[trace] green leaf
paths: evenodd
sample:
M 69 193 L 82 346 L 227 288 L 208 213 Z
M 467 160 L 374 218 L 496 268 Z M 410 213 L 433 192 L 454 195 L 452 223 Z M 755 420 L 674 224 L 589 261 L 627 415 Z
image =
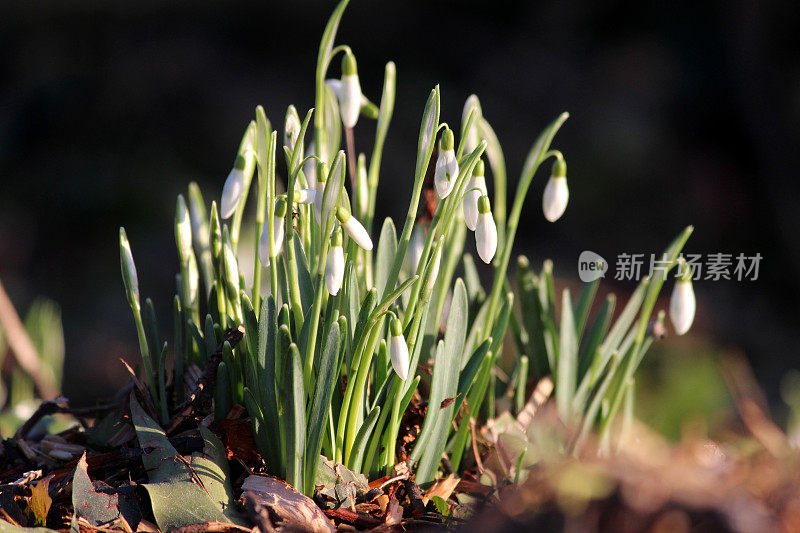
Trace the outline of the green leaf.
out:
M 423 425 L 423 429 L 411 455 L 412 462 L 419 460 L 416 473 L 417 484 L 423 485 L 433 481 L 448 437 L 454 406 L 454 401 L 442 409 L 442 401 L 456 397 L 458 385 L 458 377 L 466 334 L 468 315 L 468 305 L 466 289 L 462 280 L 458 279 L 455 284 L 453 296 L 446 326 L 444 342 L 440 344 L 434 364 L 429 406 Z
M 354 337 L 359 318 L 359 313 L 361 304 L 358 283 L 358 279 L 355 264 L 352 260 L 347 263 L 345 278 L 346 282 L 345 286 L 346 290 L 343 299 L 343 307 L 342 314 L 346 317 L 351 329 L 350 335 Z M 368 309 L 365 318 L 372 309 Z
M 349 467 L 354 470 L 360 471 L 368 439 L 377 421 L 380 414 L 381 408 L 376 405 L 370 412 L 367 418 L 365 419 L 356 435 L 349 459 Z
M 270 429 L 273 435 L 277 433 L 275 429 L 279 427 L 278 409 L 276 387 L 276 360 L 277 334 L 276 305 L 273 296 L 269 295 L 266 300 L 266 304 L 261 306 L 258 330 L 258 343 L 259 381 L 262 385 L 257 393 L 260 400 L 260 407 L 266 427 Z M 275 446 L 274 439 L 266 439 L 266 449 L 260 448 L 265 457 L 270 472 L 281 473 L 281 463 L 279 449 Z
M 116 520 L 120 515 L 118 494 L 110 494 L 96 491 L 88 474 L 88 468 L 85 452 L 79 460 L 74 473 L 72 483 L 72 501 L 75 514 L 85 519 L 93 526 L 98 526 Z
M 377 249 L 375 275 L 375 282 L 374 286 L 378 289 L 378 298 L 380 299 L 383 295 L 383 290 L 387 286 L 387 282 L 394 260 L 395 255 L 397 251 L 397 239 L 395 227 L 391 218 L 387 217 L 384 221 L 380 235 Z
M 436 133 L 439 123 L 440 103 L 439 90 L 438 86 L 432 90 L 425 107 L 419 135 L 415 175 L 415 179 L 425 174 L 433 151 Z
M 463 256 L 464 276 L 468 296 L 471 304 L 482 302 L 486 296 L 485 291 L 483 287 L 473 258 L 471 254 L 465 253 Z
M 313 496 L 314 486 L 314 477 L 317 470 L 317 465 L 322 444 L 322 438 L 325 431 L 333 392 L 338 376 L 339 334 L 339 323 L 333 323 L 330 329 L 322 351 L 317 380 L 308 420 L 307 440 L 305 452 L 304 481 L 303 492 L 309 496 Z
M 232 407 L 232 392 L 230 384 L 230 377 L 226 363 L 224 361 L 219 363 L 217 370 L 217 376 L 215 388 L 215 398 L 214 402 L 215 416 L 215 420 L 219 420 L 226 417 Z
M 571 403 L 575 391 L 577 370 L 577 341 L 571 299 L 569 290 L 565 289 L 562 294 L 562 309 L 559 340 L 559 349 L 557 365 L 557 379 L 555 391 L 557 410 L 562 421 L 569 422 L 571 417 Z
M 309 309 L 313 303 L 314 295 L 314 290 L 309 270 L 307 258 L 300 239 L 292 231 L 292 239 L 294 246 L 297 262 L 298 281 L 300 290 L 301 302 L 302 309 Z
M 289 348 L 289 360 L 286 366 L 283 391 L 283 400 L 285 412 L 281 420 L 285 418 L 287 423 L 286 440 L 286 456 L 284 460 L 286 468 L 286 480 L 296 488 L 302 488 L 303 480 L 303 457 L 305 450 L 306 412 L 305 411 L 305 394 L 303 382 L 303 366 L 300 353 L 296 344 L 292 343 Z
M 457 391 L 459 397 L 463 399 L 471 387 L 480 368 L 489 351 L 490 346 L 492 342 L 492 337 L 485 340 L 475 349 L 463 368 L 460 373 Z
M 157 524 L 162 531 L 167 531 L 184 526 L 208 521 L 229 522 L 227 518 L 211 499 L 201 486 L 193 482 L 181 481 L 154 483 L 144 485 L 150 499 L 152 510 Z

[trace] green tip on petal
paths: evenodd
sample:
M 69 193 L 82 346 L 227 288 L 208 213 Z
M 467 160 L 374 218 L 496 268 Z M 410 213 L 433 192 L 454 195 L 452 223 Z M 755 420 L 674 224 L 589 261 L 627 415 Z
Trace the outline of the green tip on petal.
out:
M 391 321 L 391 333 L 393 337 L 403 336 L 402 326 L 402 322 L 397 318 L 393 318 Z
M 551 177 L 566 177 L 567 172 L 566 163 L 563 157 L 556 157 L 555 161 L 554 161 L 551 173 Z
M 441 140 L 440 146 L 441 150 L 454 150 L 454 136 L 452 130 L 448 127 L 446 127 L 442 135 Z
M 237 170 L 244 170 L 245 166 L 246 166 L 246 161 L 243 155 L 239 154 L 238 154 L 234 162 L 234 168 Z
M 327 181 L 328 172 L 328 168 L 326 162 L 319 161 L 317 164 L 317 169 L 316 176 L 317 182 L 324 183 Z
M 342 76 L 351 76 L 357 74 L 357 67 L 356 60 L 352 52 L 349 51 L 344 54 L 342 61 Z
M 342 224 L 346 223 L 351 217 L 351 215 L 347 210 L 342 207 L 337 207 L 337 209 L 336 213 L 339 220 Z
M 481 214 L 489 213 L 491 211 L 490 202 L 488 196 L 483 196 L 479 197 L 478 204 L 478 212 Z
M 287 203 L 285 198 L 281 197 L 276 201 L 275 210 L 275 217 L 285 217 L 287 209 Z
M 473 169 L 472 176 L 479 177 L 483 177 L 485 174 L 485 166 L 483 161 L 479 159 Z
M 337 247 L 335 246 L 342 247 L 343 245 L 343 233 L 341 227 L 337 227 L 337 228 L 334 233 L 332 239 L 332 246 Z

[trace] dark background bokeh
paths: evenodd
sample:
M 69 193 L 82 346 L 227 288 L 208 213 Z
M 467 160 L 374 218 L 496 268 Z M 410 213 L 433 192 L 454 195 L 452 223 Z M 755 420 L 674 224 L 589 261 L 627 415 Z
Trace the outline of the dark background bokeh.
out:
M 547 170 L 543 169 L 530 194 L 516 248 L 536 260 L 553 257 L 559 277 L 575 278 L 578 253 L 588 248 L 612 260 L 621 252 L 657 253 L 687 223 L 697 226 L 687 251 L 763 254 L 759 281 L 698 282 L 699 317 L 694 332 L 722 349 L 734 347 L 747 353 L 762 385 L 775 397 L 781 374 L 797 366 L 798 329 L 800 196 L 800 56 L 797 35 L 800 12 L 795 4 L 760 1 L 649 3 L 556 1 L 536 2 L 377 2 L 354 0 L 343 19 L 338 38 L 355 49 L 364 93 L 378 101 L 385 60 L 397 62 L 397 103 L 387 144 L 379 194 L 379 215 L 402 216 L 409 195 L 420 116 L 429 90 L 438 82 L 442 91 L 442 119 L 458 125 L 464 98 L 476 91 L 504 147 L 512 186 L 534 137 L 557 114 L 567 109 L 572 115 L 554 144 L 566 154 L 572 197 L 565 217 L 554 226 L 541 217 L 540 198 Z M 0 11 L 0 277 L 21 310 L 39 293 L 58 301 L 63 308 L 67 348 L 65 394 L 83 401 L 112 391 L 125 379 L 118 357 L 136 359 L 136 338 L 120 279 L 117 228 L 126 226 L 137 262 L 143 296 L 153 296 L 166 323 L 176 264 L 172 227 L 175 195 L 196 179 L 208 200 L 218 198 L 243 129 L 261 103 L 274 124 L 281 124 L 287 104 L 294 103 L 302 114 L 313 104 L 313 80 L 318 42 L 334 2 L 37 1 L 3 2 Z M 370 138 L 373 126 L 362 119 L 355 137 Z M 623 294 L 632 287 L 609 279 L 610 286 Z

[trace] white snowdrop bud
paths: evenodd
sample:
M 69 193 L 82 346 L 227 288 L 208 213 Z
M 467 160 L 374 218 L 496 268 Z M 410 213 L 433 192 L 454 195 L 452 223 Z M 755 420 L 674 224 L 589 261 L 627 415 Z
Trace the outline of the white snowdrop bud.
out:
M 175 220 L 175 233 L 176 243 L 180 257 L 183 262 L 187 261 L 192 252 L 192 229 L 190 216 L 184 199 L 182 195 L 178 195 L 177 200 Z
M 342 72 L 341 85 L 339 95 L 340 111 L 342 122 L 346 128 L 353 128 L 357 122 L 359 117 L 361 105 L 361 89 L 357 71 L 356 59 L 350 51 L 345 53 L 342 63 Z
M 670 319 L 677 335 L 683 335 L 689 330 L 694 320 L 696 309 L 696 301 L 691 280 L 692 274 L 691 268 L 685 265 L 685 260 L 679 258 L 680 266 L 684 268 L 685 272 L 683 276 L 679 277 L 675 284 L 671 297 L 669 309 Z
M 273 221 L 273 240 L 274 256 L 277 256 L 281 251 L 284 239 L 285 217 L 287 208 L 287 204 L 284 198 L 279 198 L 276 203 Z M 259 243 L 259 259 L 263 266 L 269 266 L 271 262 L 269 251 L 269 229 L 267 224 L 263 228 Z
M 229 174 L 224 184 L 220 206 L 220 214 L 224 220 L 231 217 L 235 211 L 241 199 L 244 189 L 246 181 L 252 178 L 255 167 L 254 142 L 255 130 L 255 123 L 251 122 L 246 131 L 240 144 L 239 150 L 232 169 Z
M 390 326 L 391 333 L 390 337 L 390 357 L 393 368 L 401 380 L 405 381 L 408 377 L 410 361 L 408 347 L 403 334 L 401 321 L 397 318 L 392 318 Z
M 367 251 L 372 250 L 373 246 L 372 240 L 363 225 L 354 217 L 340 206 L 337 210 L 337 216 L 344 230 L 350 238 L 354 240 L 358 246 Z
M 332 245 L 328 253 L 325 272 L 325 281 L 326 287 L 330 295 L 337 295 L 343 283 L 345 264 L 343 250 L 343 237 L 341 228 L 337 228 L 333 236 Z
M 288 147 L 290 151 L 294 151 L 301 129 L 301 123 L 296 108 L 292 105 L 290 105 L 287 110 L 285 121 L 284 134 L 284 146 Z
M 425 243 L 425 229 L 422 224 L 417 224 L 413 230 L 408 249 L 408 257 L 410 270 L 412 274 L 417 271 Z
M 473 113 L 474 117 L 472 126 L 466 135 L 464 142 L 464 153 L 467 154 L 472 153 L 477 147 L 480 141 L 478 126 L 481 115 L 479 102 L 477 96 L 473 94 L 469 96 L 465 102 L 462 113 L 462 129 L 466 125 L 470 112 L 474 109 Z
M 497 232 L 496 225 L 493 219 L 491 211 L 488 197 L 484 195 L 479 198 L 478 205 L 478 216 L 475 233 L 477 251 L 480 257 L 485 263 L 489 264 L 492 260 L 496 252 L 497 244 Z
M 129 242 L 124 228 L 122 226 L 119 231 L 121 269 L 124 284 L 130 305 L 138 310 L 140 307 L 138 281 L 138 277 Z
M 439 144 L 439 149 L 438 156 L 435 168 L 434 181 L 434 185 L 438 196 L 442 199 L 446 198 L 451 192 L 454 186 L 459 170 L 458 163 L 455 156 L 454 149 L 454 138 L 452 130 L 446 127 Z
M 191 306 L 196 302 L 199 289 L 199 274 L 197 262 L 194 254 L 190 254 L 188 257 L 187 271 L 188 281 L 188 302 Z
M 551 222 L 554 222 L 562 216 L 566 209 L 569 197 L 569 193 L 566 176 L 566 165 L 562 157 L 557 157 L 554 163 L 551 175 L 546 185 L 543 195 L 543 212 L 546 219 Z
M 430 273 L 426 283 L 426 291 L 431 291 L 434 287 L 438 278 L 438 275 L 440 267 L 443 250 L 443 246 L 437 244 L 436 248 L 434 250 L 434 255 L 432 261 L 432 265 Z
M 484 172 L 484 163 L 480 159 L 475 166 L 462 201 L 462 208 L 466 225 L 471 231 L 475 231 L 478 217 L 478 201 L 480 197 L 488 194 L 485 181 Z

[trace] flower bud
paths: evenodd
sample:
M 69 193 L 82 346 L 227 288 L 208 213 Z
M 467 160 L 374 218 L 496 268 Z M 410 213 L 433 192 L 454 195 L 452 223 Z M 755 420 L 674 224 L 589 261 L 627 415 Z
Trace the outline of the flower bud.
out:
M 478 215 L 475 233 L 477 251 L 480 257 L 485 263 L 489 264 L 492 260 L 496 252 L 497 244 L 497 229 L 491 213 L 489 199 L 485 195 L 480 197 L 478 204 Z
M 393 368 L 401 380 L 405 381 L 408 377 L 410 360 L 408 347 L 402 332 L 402 322 L 397 318 L 392 318 L 390 325 L 390 357 Z
M 345 264 L 343 252 L 343 243 L 342 228 L 337 228 L 333 236 L 332 245 L 328 253 L 325 272 L 325 281 L 326 287 L 330 295 L 337 295 L 343 283 Z
M 287 204 L 284 198 L 279 198 L 276 202 L 275 210 L 273 220 L 273 250 L 275 258 L 280 252 L 284 241 L 285 225 L 285 217 L 287 209 Z M 267 224 L 262 228 L 262 233 L 259 242 L 259 260 L 263 266 L 270 266 L 270 259 L 269 248 L 270 244 L 268 240 L 269 232 L 269 228 Z
M 482 160 L 478 160 L 475 166 L 462 201 L 462 208 L 466 225 L 471 231 L 475 231 L 478 217 L 478 201 L 480 197 L 488 194 L 485 181 L 484 172 L 484 164 Z
M 358 121 L 361 105 L 361 89 L 357 71 L 356 60 L 352 53 L 348 51 L 345 54 L 342 61 L 342 74 L 339 98 L 340 106 L 340 111 L 342 122 L 346 128 L 353 128 Z
M 689 330 L 694 320 L 696 309 L 696 302 L 691 279 L 692 275 L 691 268 L 685 266 L 685 261 L 681 258 L 679 260 L 686 271 L 685 275 L 676 281 L 670 300 L 669 313 L 672 324 L 677 335 L 683 335 Z
M 355 241 L 358 246 L 367 251 L 372 250 L 373 244 L 371 239 L 368 233 L 362 224 L 346 210 L 341 207 L 337 208 L 337 216 L 344 230 L 353 241 Z
M 294 189 L 294 202 L 298 204 L 314 204 L 316 199 L 317 193 L 316 189 Z
M 322 227 L 322 211 L 324 196 L 324 192 L 327 180 L 328 172 L 327 164 L 323 162 L 319 162 L 316 167 L 316 179 L 315 184 L 316 192 L 313 209 L 315 218 L 318 224 Z
M 122 276 L 128 300 L 131 306 L 140 310 L 139 296 L 138 277 L 129 242 L 124 228 L 122 226 L 119 232 L 120 252 L 120 256 Z
M 194 254 L 190 253 L 188 257 L 187 266 L 187 282 L 188 287 L 187 302 L 190 306 L 194 306 L 195 302 L 196 302 L 199 288 L 199 272 L 197 262 Z
M 569 195 L 566 176 L 566 165 L 562 157 L 557 157 L 553 165 L 552 172 L 544 191 L 543 196 L 543 212 L 546 219 L 551 222 L 554 222 L 562 216 L 567 206 Z
M 359 211 L 362 215 L 366 214 L 368 206 L 369 194 L 368 178 L 366 164 L 365 156 L 363 153 L 359 155 L 357 167 L 357 196 Z
M 417 224 L 414 228 L 409 244 L 408 251 L 409 265 L 412 276 L 417 271 L 423 250 L 424 250 L 425 238 L 425 229 L 421 224 Z
M 474 109 L 473 115 L 474 115 L 472 126 L 468 132 L 466 132 L 466 137 L 464 141 L 464 154 L 472 153 L 477 147 L 480 141 L 478 126 L 481 115 L 481 111 L 479 102 L 477 96 L 473 94 L 469 96 L 465 102 L 462 113 L 462 129 L 465 127 L 471 111 Z
M 294 105 L 290 105 L 287 110 L 284 129 L 284 146 L 288 147 L 290 151 L 294 151 L 301 129 L 301 121 Z M 302 154 L 302 146 L 300 152 Z
M 222 219 L 227 219 L 231 217 L 235 211 L 241 199 L 245 186 L 245 182 L 251 180 L 255 167 L 254 143 L 255 133 L 255 123 L 251 122 L 246 131 L 242 139 L 233 167 L 226 180 L 223 189 L 220 207 Z
M 451 192 L 454 186 L 459 170 L 458 163 L 455 156 L 454 149 L 454 139 L 452 130 L 446 127 L 440 141 L 438 156 L 435 168 L 434 181 L 434 185 L 438 196 L 442 199 L 446 198 Z
M 182 262 L 188 261 L 188 257 L 192 254 L 192 225 L 188 210 L 183 196 L 179 194 L 177 198 L 175 221 L 175 235 L 177 248 Z
M 434 287 L 437 281 L 443 252 L 443 243 L 437 243 L 433 253 L 432 264 L 429 276 L 428 276 L 426 284 L 426 291 L 431 291 Z

